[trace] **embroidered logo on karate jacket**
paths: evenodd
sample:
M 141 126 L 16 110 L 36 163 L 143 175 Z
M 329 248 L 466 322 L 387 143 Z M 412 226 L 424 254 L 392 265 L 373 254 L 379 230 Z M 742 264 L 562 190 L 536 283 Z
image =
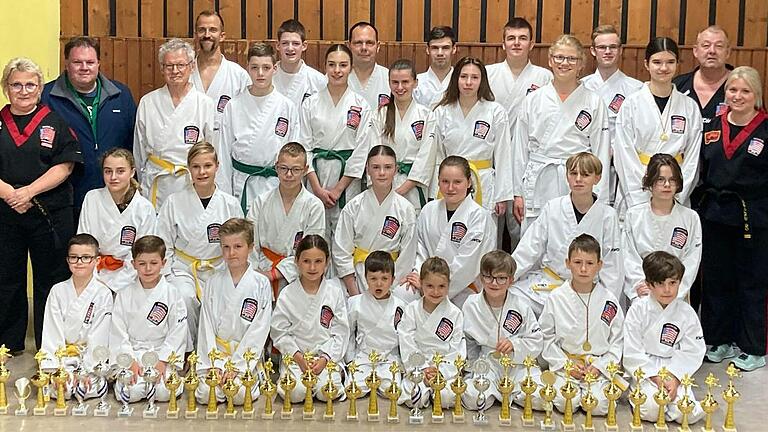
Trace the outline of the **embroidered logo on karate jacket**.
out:
M 707 145 L 711 143 L 716 142 L 720 139 L 721 135 L 721 131 L 719 130 L 712 130 L 714 131 L 709 131 L 705 133 L 704 138 L 704 144 Z
M 137 231 L 135 227 L 129 225 L 125 226 L 121 229 L 120 238 L 120 245 L 125 246 L 132 246 L 135 240 Z
M 303 97 L 302 98 L 302 104 L 303 102 L 303 101 L 310 97 L 312 95 L 309 93 L 304 93 Z
M 535 84 L 531 84 L 531 85 L 526 91 L 526 95 L 527 95 L 536 90 L 540 87 L 539 86 Z
M 219 113 L 223 113 L 226 106 L 231 99 L 231 97 L 227 95 L 221 95 L 218 101 L 217 106 L 217 110 Z
M 747 151 L 750 154 L 754 156 L 759 156 L 764 148 L 764 143 L 763 139 L 757 138 L 752 138 L 748 146 Z
M 523 321 L 522 315 L 518 311 L 514 310 L 508 310 L 503 326 L 504 329 L 511 334 L 515 334 L 521 326 Z
M 156 325 L 160 325 L 166 317 L 168 313 L 168 307 L 165 303 L 159 302 L 155 302 L 152 308 L 147 316 L 147 320 Z
M 660 338 L 659 342 L 664 345 L 671 347 L 674 345 L 679 335 L 680 331 L 679 327 L 674 324 L 670 323 L 665 323 L 662 327 Z
M 463 240 L 467 232 L 467 227 L 464 223 L 460 222 L 453 222 L 451 230 L 451 236 L 450 238 L 452 242 L 459 243 Z
M 425 122 L 423 120 L 420 120 L 416 121 L 411 124 L 411 128 L 414 134 L 416 140 L 418 141 L 422 140 L 423 135 L 423 131 Z
M 324 304 L 321 309 L 320 320 L 320 324 L 326 329 L 330 327 L 331 322 L 334 317 L 334 313 L 330 307 Z
M 618 113 L 625 99 L 625 96 L 621 94 L 617 93 L 613 98 L 608 107 L 613 113 Z
M 618 309 L 616 304 L 611 301 L 606 301 L 603 311 L 600 318 L 605 324 L 610 325 L 615 317 Z
M 685 132 L 686 124 L 686 119 L 684 116 L 674 115 L 671 118 L 671 133 L 682 134 Z
M 295 234 L 293 244 L 292 250 L 295 250 L 299 243 L 303 238 L 303 231 L 300 231 Z
M 473 137 L 481 139 L 485 139 L 490 129 L 490 123 L 480 120 L 475 122 L 474 126 Z
M 220 237 L 219 233 L 221 225 L 217 223 L 213 223 L 207 226 L 207 237 L 209 243 L 220 243 Z
M 91 302 L 86 312 L 83 322 L 85 324 L 90 324 L 91 322 L 95 304 L 94 302 Z
M 394 239 L 400 227 L 400 223 L 395 217 L 391 216 L 386 216 L 384 222 L 381 232 L 382 235 L 390 239 Z
M 725 113 L 727 108 L 727 104 L 725 102 L 721 102 L 716 106 L 715 115 L 716 117 L 721 115 Z
M 681 227 L 674 227 L 672 235 L 670 245 L 678 249 L 682 249 L 686 245 L 688 237 L 688 231 Z
M 451 335 L 453 331 L 454 326 L 452 322 L 447 318 L 443 317 L 437 327 L 435 333 L 442 341 L 446 341 Z
M 186 144 L 193 145 L 197 143 L 200 135 L 200 131 L 198 127 L 193 125 L 189 125 L 183 128 L 183 133 L 184 143 Z
M 56 133 L 54 127 L 47 125 L 45 125 L 40 127 L 39 133 L 40 143 L 41 147 L 52 148 Z
M 575 121 L 575 126 L 579 131 L 583 131 L 592 122 L 592 118 L 591 114 L 584 110 L 581 110 L 578 115 Z
M 360 124 L 361 120 L 361 114 L 362 108 L 355 106 L 351 106 L 347 113 L 347 117 L 346 124 L 347 127 L 353 130 L 357 130 Z
M 386 106 L 390 101 L 390 95 L 386 94 L 379 94 L 378 97 L 378 106 L 381 107 Z
M 394 327 L 396 331 L 398 327 L 403 315 L 403 309 L 399 306 L 397 306 L 394 315 Z
M 258 310 L 258 303 L 256 299 L 250 298 L 246 298 L 243 302 L 241 308 L 240 317 L 248 321 L 248 322 L 252 322 L 256 315 Z
M 285 137 L 287 133 L 289 125 L 289 120 L 283 117 L 278 117 L 275 127 L 274 132 L 277 135 L 281 137 Z

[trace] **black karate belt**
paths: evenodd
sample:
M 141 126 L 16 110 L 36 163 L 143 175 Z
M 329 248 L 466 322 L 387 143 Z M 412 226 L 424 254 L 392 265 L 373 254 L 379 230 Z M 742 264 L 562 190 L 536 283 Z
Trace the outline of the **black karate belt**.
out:
M 63 244 L 61 240 L 54 227 L 54 223 L 50 214 L 42 203 L 36 198 L 32 198 L 31 202 L 40 212 L 47 223 L 50 231 L 52 235 L 55 249 L 59 249 L 63 248 Z
M 710 188 L 704 191 L 697 207 L 703 211 L 707 201 L 711 198 L 717 201 L 725 201 L 729 199 L 734 199 L 740 203 L 742 208 L 743 226 L 743 238 L 746 240 L 751 240 L 752 238 L 751 230 L 749 220 L 748 208 L 744 199 L 736 192 L 725 190 L 718 190 Z

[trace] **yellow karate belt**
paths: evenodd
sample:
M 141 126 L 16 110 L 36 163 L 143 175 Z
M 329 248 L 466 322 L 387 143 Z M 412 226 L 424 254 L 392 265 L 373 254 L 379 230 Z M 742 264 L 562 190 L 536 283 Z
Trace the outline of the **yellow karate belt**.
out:
M 492 161 L 488 159 L 483 160 L 468 160 L 469 167 L 472 174 L 476 180 L 474 186 L 474 199 L 476 203 L 482 206 L 482 192 L 481 179 L 479 173 L 480 170 L 492 168 Z M 442 198 L 442 193 L 438 193 L 437 199 Z
M 575 363 L 584 365 L 593 363 L 592 355 L 586 354 L 572 354 L 564 351 L 567 357 Z M 627 390 L 629 384 L 622 378 L 620 374 L 617 374 L 612 380 L 613 383 L 620 388 L 622 392 Z
M 543 267 L 542 271 L 546 276 L 550 278 L 553 282 L 545 286 L 536 284 L 531 288 L 535 291 L 551 291 L 561 286 L 565 282 L 558 274 L 548 267 Z
M 653 155 L 646 153 L 638 152 L 638 157 L 641 163 L 645 166 L 649 165 L 650 160 Z M 681 153 L 677 153 L 679 154 L 673 155 L 674 159 L 679 163 L 677 164 L 682 164 L 684 159 L 683 155 Z
M 238 349 L 239 343 L 233 345 L 232 347 L 232 342 L 224 339 L 216 335 L 215 340 L 217 347 L 222 353 L 228 357 L 232 357 L 233 353 Z
M 371 251 L 366 250 L 361 248 L 355 247 L 353 253 L 353 262 L 355 265 L 359 263 L 364 263 L 368 256 L 370 255 Z M 399 254 L 398 250 L 390 253 L 391 258 L 392 257 L 393 261 L 397 261 Z
M 191 255 L 178 248 L 175 248 L 175 254 L 190 265 L 192 271 L 192 275 L 195 282 L 196 293 L 198 300 L 202 300 L 202 291 L 200 285 L 198 274 L 198 271 L 203 270 L 213 270 L 223 256 L 219 256 L 207 259 L 198 258 Z
M 188 173 L 188 168 L 184 165 L 176 165 L 169 161 L 150 154 L 148 160 L 161 168 L 163 172 L 156 176 L 152 182 L 151 193 L 151 203 L 155 208 L 157 204 L 157 183 L 160 176 L 165 175 L 169 175 L 178 176 L 179 174 Z

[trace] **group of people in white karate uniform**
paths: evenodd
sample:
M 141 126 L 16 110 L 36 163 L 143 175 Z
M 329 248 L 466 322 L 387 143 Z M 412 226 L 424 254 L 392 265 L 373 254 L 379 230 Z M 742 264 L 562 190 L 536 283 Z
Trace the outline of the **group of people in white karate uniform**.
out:
M 651 395 L 663 386 L 673 401 L 665 407 L 668 420 L 681 420 L 675 401 L 684 396 L 679 380 L 699 370 L 706 348 L 697 314 L 686 301 L 701 259 L 701 225 L 697 214 L 685 206 L 696 180 L 702 121 L 697 106 L 671 84 L 678 61 L 678 48 L 670 38 L 655 38 L 647 47 L 645 64 L 652 81 L 643 84 L 624 75 L 580 77 L 587 53 L 577 38 L 564 34 L 549 47 L 549 70 L 530 64 L 532 28 L 523 18 L 513 18 L 503 29 L 506 60 L 490 66 L 468 56 L 451 65 L 456 41 L 451 28 L 435 27 L 428 42 L 431 69 L 418 75 L 411 60 L 397 60 L 389 70 L 377 64 L 378 36 L 374 25 L 359 22 L 350 29 L 349 44 L 332 44 L 325 54 L 325 75 L 300 60 L 307 46 L 303 25 L 291 19 L 278 29 L 279 63 L 272 45 L 257 43 L 249 49 L 246 75 L 225 59 L 215 75 L 190 70 L 195 58 L 192 46 L 176 38 L 162 45 L 159 55 L 167 85 L 144 96 L 138 107 L 134 152 L 111 150 L 102 160 L 105 187 L 88 193 L 68 255 L 72 278 L 52 288 L 45 316 L 43 350 L 68 346 L 67 367 L 74 367 L 79 354 L 88 370 L 94 346 L 109 345 L 112 363 L 119 354 L 130 354 L 133 382 L 115 384 L 117 399 L 133 402 L 147 396 L 139 360 L 146 351 L 158 353 L 158 372 L 182 368 L 183 353 L 200 353 L 199 375 L 215 369 L 223 382 L 238 375 L 222 368 L 227 358 L 243 373 L 248 348 L 262 358 L 272 349 L 294 357 L 290 366 L 281 361 L 280 372 L 298 375 L 309 368 L 320 376 L 314 389 L 306 389 L 299 379 L 290 400 L 301 401 L 308 390 L 323 401 L 322 384 L 355 380 L 365 395 L 373 350 L 381 355 L 382 392 L 389 386 L 391 361 L 424 370 L 424 382 L 412 383 L 399 372 L 394 378 L 403 388 L 401 404 L 425 407 L 433 395 L 428 383 L 440 372 L 449 381 L 457 376 L 454 359 L 506 354 L 519 367 L 528 355 L 555 373 L 560 387 L 568 359 L 576 365 L 569 373 L 581 388 L 573 407 L 587 389 L 582 379 L 590 373 L 595 379 L 596 414 L 606 414 L 609 403 L 600 388 L 611 379 L 608 363 L 622 364 L 629 375 L 642 366 L 647 378 L 638 383 L 649 397 L 641 409 L 643 419 L 655 420 L 658 408 Z M 621 43 L 614 27 L 600 26 L 593 35 L 593 52 L 618 52 Z M 500 225 L 523 226 L 512 254 L 498 250 Z M 204 43 L 221 19 L 213 12 L 198 19 L 196 30 Z M 478 392 L 470 385 L 460 402 L 478 410 Z M 93 397 L 107 389 L 85 382 L 79 391 Z M 158 401 L 171 397 L 161 379 L 154 390 Z M 448 387 L 441 392 L 444 407 L 458 403 Z M 360 367 L 356 376 L 345 375 L 344 363 L 354 360 Z M 502 368 L 494 359 L 489 378 L 499 380 Z M 209 387 L 200 385 L 195 397 L 207 402 Z M 413 353 L 425 354 L 425 364 L 410 363 Z M 206 356 L 215 347 L 223 353 L 224 361 Z M 328 375 L 328 362 L 340 364 L 338 372 Z M 435 353 L 444 354 L 444 364 L 430 362 Z M 697 401 L 691 423 L 703 415 Z M 524 401 L 518 388 L 512 394 L 515 404 Z M 534 408 L 543 410 L 543 400 L 534 395 Z M 513 380 L 520 381 L 526 368 L 518 367 Z M 565 401 L 558 395 L 554 404 L 562 412 Z M 658 374 L 663 366 L 671 373 L 664 381 Z M 491 385 L 489 402 L 501 396 Z M 617 176 L 610 174 L 612 152 Z M 541 369 L 531 371 L 538 382 Z

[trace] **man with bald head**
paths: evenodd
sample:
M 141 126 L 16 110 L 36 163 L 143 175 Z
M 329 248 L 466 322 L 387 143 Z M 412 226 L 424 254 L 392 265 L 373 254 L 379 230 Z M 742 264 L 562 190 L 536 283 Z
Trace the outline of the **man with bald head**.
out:
M 373 110 L 388 103 L 391 91 L 389 85 L 388 69 L 376 63 L 380 45 L 378 38 L 378 31 L 373 24 L 362 21 L 353 25 L 349 30 L 348 45 L 353 54 L 352 71 L 348 80 L 351 89 L 364 97 Z

